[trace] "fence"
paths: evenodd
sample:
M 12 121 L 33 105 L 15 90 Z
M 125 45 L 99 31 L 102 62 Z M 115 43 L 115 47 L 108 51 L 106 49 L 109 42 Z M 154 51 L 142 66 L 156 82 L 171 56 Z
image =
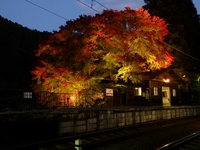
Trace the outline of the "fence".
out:
M 40 104 L 40 102 L 38 100 L 38 96 L 31 91 L 31 90 L 13 89 L 0 89 L 0 111 L 12 111 L 25 110 L 38 109 L 42 109 L 46 106 Z
M 12 111 L 29 110 L 48 109 L 64 107 L 69 108 L 85 107 L 89 107 L 96 106 L 94 107 L 102 106 L 106 103 L 103 99 L 99 99 L 93 100 L 94 95 L 89 95 L 73 93 L 58 93 L 42 92 L 38 92 L 36 93 L 31 90 L 17 89 L 0 89 L 0 111 Z

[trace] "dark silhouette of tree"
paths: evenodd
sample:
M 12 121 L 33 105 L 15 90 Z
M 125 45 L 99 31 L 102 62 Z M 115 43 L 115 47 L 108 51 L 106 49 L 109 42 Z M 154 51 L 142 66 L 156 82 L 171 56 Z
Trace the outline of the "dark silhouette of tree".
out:
M 167 30 L 168 28 L 169 32 L 169 33 L 166 37 L 165 42 L 170 45 L 176 49 L 172 53 L 175 58 L 174 65 L 177 66 L 181 66 L 186 68 L 184 69 L 190 69 L 196 67 L 197 67 L 197 60 L 194 59 L 188 56 L 177 51 L 178 50 L 179 50 L 189 55 L 198 59 L 200 59 L 200 45 L 199 47 L 200 39 L 200 23 L 199 16 L 195 7 L 192 1 L 193 0 L 145 0 L 143 1 L 147 4 L 142 7 L 146 9 L 147 9 L 151 15 L 155 16 L 159 16 L 159 17 L 164 19 L 168 24 Z
M 31 80 L 31 76 L 30 71 L 31 71 L 33 67 L 33 63 L 35 62 L 34 50 L 36 50 L 38 45 L 39 39 L 49 34 L 48 32 L 40 32 L 36 30 L 31 30 L 16 23 L 14 23 L 0 16 L 0 88 L 9 88 L 16 89 L 20 88 L 27 89 L 32 89 L 30 88 Z

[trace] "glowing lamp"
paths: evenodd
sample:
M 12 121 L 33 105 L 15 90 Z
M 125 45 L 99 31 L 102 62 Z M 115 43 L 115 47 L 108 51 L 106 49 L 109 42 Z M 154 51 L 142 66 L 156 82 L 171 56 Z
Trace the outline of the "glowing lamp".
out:
M 70 99 L 73 101 L 77 98 L 73 95 L 69 97 L 71 98 Z
M 162 80 L 166 83 L 169 83 L 171 81 L 168 79 L 164 79 Z

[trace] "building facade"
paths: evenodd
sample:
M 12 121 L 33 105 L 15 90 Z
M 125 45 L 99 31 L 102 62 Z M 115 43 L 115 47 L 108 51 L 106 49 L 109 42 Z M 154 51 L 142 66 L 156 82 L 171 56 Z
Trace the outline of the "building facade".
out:
M 148 105 L 155 106 L 174 106 L 179 105 L 181 104 L 180 99 L 179 86 L 182 85 L 186 84 L 185 79 L 180 76 L 179 76 L 177 72 L 173 69 L 168 68 L 162 71 L 147 75 L 146 80 L 145 80 L 141 83 L 135 84 L 134 83 L 133 88 L 127 90 L 126 95 L 126 100 L 125 105 L 142 106 L 150 106 Z

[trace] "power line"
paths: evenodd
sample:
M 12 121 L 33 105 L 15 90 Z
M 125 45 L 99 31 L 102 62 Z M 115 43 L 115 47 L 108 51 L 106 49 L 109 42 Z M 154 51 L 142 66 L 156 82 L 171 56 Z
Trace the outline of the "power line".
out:
M 35 5 L 35 6 L 40 8 L 52 14 L 61 18 L 65 20 L 69 20 L 64 17 L 53 12 L 47 9 L 36 4 L 27 0 L 24 0 L 27 2 L 33 5 Z
M 28 0 L 24 0 L 27 2 L 33 5 L 46 11 L 52 14 L 65 20 L 68 21 L 68 19 L 62 16 L 51 11 L 47 9 L 32 2 Z M 93 1 L 94 1 L 103 7 L 107 9 L 108 9 L 108 8 L 99 2 L 95 0 L 92 0 L 91 5 L 92 6 L 87 5 L 87 4 L 80 0 L 76 0 L 79 2 L 93 10 L 97 12 L 97 13 L 101 13 L 99 11 L 93 8 Z
M 106 9 L 108 9 L 108 8 L 96 0 L 91 0 L 94 1 Z
M 93 8 L 93 3 L 94 1 L 98 4 L 105 8 L 105 9 L 109 9 L 108 8 L 96 0 L 91 0 L 91 6 L 90 6 L 82 1 L 78 0 L 77 1 L 79 2 L 93 10 L 99 13 L 101 13 L 99 11 Z
M 162 43 L 166 45 L 179 52 L 191 58 L 200 62 L 200 60 L 182 51 L 164 42 L 159 41 Z
M 79 2 L 93 10 L 97 12 L 97 13 L 101 13 L 100 12 L 93 8 L 91 3 L 91 6 L 90 6 L 83 2 L 79 0 L 76 0 Z

